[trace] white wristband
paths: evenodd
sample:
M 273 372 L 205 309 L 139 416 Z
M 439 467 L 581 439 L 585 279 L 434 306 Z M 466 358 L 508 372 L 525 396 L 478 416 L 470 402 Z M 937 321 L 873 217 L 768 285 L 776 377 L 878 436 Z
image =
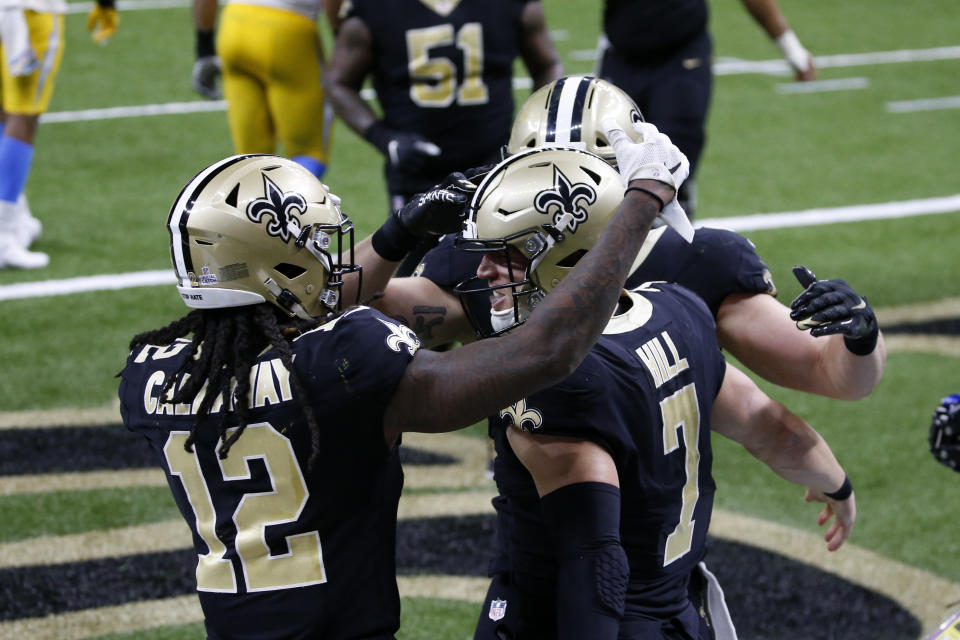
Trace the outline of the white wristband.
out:
M 810 54 L 803 46 L 793 31 L 788 29 L 775 40 L 786 60 L 798 71 L 804 72 L 809 69 L 810 58 Z

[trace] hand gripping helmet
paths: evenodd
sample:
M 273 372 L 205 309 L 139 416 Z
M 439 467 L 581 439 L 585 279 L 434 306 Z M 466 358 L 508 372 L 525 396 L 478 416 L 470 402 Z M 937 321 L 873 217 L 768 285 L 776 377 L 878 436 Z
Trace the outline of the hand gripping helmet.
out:
M 601 124 L 603 119 L 612 117 L 635 142 L 641 142 L 642 138 L 632 125 L 643 120 L 643 116 L 633 100 L 619 88 L 607 81 L 586 76 L 568 76 L 552 82 L 536 91 L 521 105 L 513 125 L 506 150 L 509 155 L 526 149 L 543 146 L 562 146 L 582 149 L 600 156 L 616 167 L 615 155 Z
M 341 213 L 338 199 L 306 169 L 290 159 L 269 155 L 237 155 L 220 161 L 204 169 L 187 184 L 171 208 L 167 223 L 171 241 L 171 254 L 180 294 L 187 307 L 205 309 L 233 307 L 269 302 L 290 314 L 306 319 L 323 317 L 338 307 L 343 274 L 360 270 L 353 262 L 353 224 Z M 346 239 L 348 262 L 342 262 Z
M 519 251 L 527 265 L 523 274 L 510 271 L 510 283 L 489 286 L 478 277 L 469 278 L 455 287 L 467 316 L 480 337 L 498 335 L 522 323 L 548 292 L 555 288 L 586 252 L 592 248 L 623 199 L 624 188 L 618 172 L 601 158 L 585 151 L 567 148 L 536 148 L 507 158 L 490 171 L 478 188 L 469 208 L 463 231 L 454 243 L 457 249 L 476 252 L 500 252 L 510 266 L 510 254 Z M 513 308 L 502 312 L 491 311 L 494 329 L 491 333 L 477 313 L 472 296 L 485 296 L 487 300 L 495 290 L 512 288 Z

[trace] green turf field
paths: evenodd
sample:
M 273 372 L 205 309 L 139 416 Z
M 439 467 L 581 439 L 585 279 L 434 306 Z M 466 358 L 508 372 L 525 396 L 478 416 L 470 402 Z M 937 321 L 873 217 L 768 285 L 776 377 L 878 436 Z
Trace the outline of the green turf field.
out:
M 794 94 L 779 91 L 791 78 L 757 73 L 718 73 L 698 185 L 700 219 L 944 198 L 960 194 L 960 107 L 893 113 L 888 103 L 959 96 L 960 57 L 955 0 L 781 1 L 782 8 L 805 45 L 821 59 L 821 80 L 866 79 L 865 88 Z M 39 130 L 28 194 L 33 212 L 46 226 L 35 248 L 50 254 L 51 266 L 41 271 L 0 271 L 0 285 L 170 268 L 165 217 L 178 190 L 202 167 L 232 152 L 223 111 L 44 123 Z M 850 544 L 943 582 L 945 588 L 928 600 L 921 622 L 926 630 L 960 598 L 960 541 L 949 515 L 960 499 L 960 476 L 933 462 L 925 441 L 931 413 L 943 394 L 960 392 L 960 337 L 945 330 L 942 337 L 888 333 L 889 358 L 884 379 L 871 397 L 856 404 L 825 400 L 763 384 L 764 389 L 813 424 L 831 444 L 855 483 L 860 513 Z M 130 336 L 167 323 L 184 312 L 173 286 L 0 300 L 0 424 L 18 424 L 26 413 L 4 419 L 5 412 L 64 410 L 61 421 L 87 410 L 110 412 Z M 801 291 L 789 268 L 805 263 L 822 278 L 842 277 L 865 294 L 887 324 L 947 318 L 960 327 L 960 252 L 960 205 L 953 212 L 815 226 L 744 231 L 770 266 L 784 302 Z M 85 12 L 67 15 L 67 48 L 50 112 L 200 101 L 190 88 L 193 37 L 189 7 L 125 10 L 121 4 L 121 25 L 108 47 L 93 46 L 84 30 Z M 0 573 L 45 540 L 74 544 L 86 533 L 107 529 L 157 525 L 180 518 L 166 489 L 148 481 L 119 482 L 111 477 L 90 488 L 54 479 L 42 490 L 0 479 Z M 802 502 L 802 490 L 782 482 L 737 447 L 716 438 L 717 508 L 817 535 L 815 508 Z M 326 180 L 363 236 L 377 227 L 387 209 L 379 156 L 376 151 L 338 122 Z M 138 612 L 125 627 L 95 623 L 114 614 L 89 614 L 94 622 L 52 621 L 28 634 L 0 616 L 0 637 L 202 638 L 202 624 L 157 623 Z M 599 27 L 600 3 L 581 0 L 542 0 L 568 73 L 590 73 Z M 459 598 L 432 598 L 415 589 L 405 600 L 401 640 L 471 638 L 478 606 Z M 716 62 L 778 60 L 779 52 L 736 0 L 711 0 Z M 488 491 L 476 478 L 456 487 L 428 480 L 412 489 L 431 496 Z M 940 52 L 943 59 L 884 62 L 883 52 Z M 19 607 L 15 589 L 0 590 L 0 613 Z M 877 563 L 877 570 L 895 592 L 902 574 Z M 917 595 L 906 585 L 900 590 L 909 609 Z M 842 576 L 853 576 L 839 559 L 834 569 Z M 482 437 L 470 440 L 482 451 Z

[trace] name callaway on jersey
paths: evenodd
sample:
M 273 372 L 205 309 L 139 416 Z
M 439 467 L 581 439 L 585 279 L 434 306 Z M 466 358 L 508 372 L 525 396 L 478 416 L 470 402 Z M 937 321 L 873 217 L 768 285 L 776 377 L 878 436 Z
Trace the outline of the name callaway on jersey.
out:
M 293 400 L 290 382 L 290 373 L 279 358 L 260 362 L 251 369 L 250 380 L 251 395 L 250 408 L 256 408 Z M 172 403 L 160 397 L 160 392 L 166 381 L 165 371 L 157 370 L 150 375 L 145 384 L 142 397 L 145 413 L 155 415 L 192 415 L 196 413 L 206 392 L 206 384 L 198 393 L 192 403 Z M 161 347 L 150 345 L 144 346 L 135 358 L 135 362 L 142 363 L 150 359 L 155 360 L 173 357 L 189 345 L 189 341 L 179 340 L 166 347 Z M 222 396 L 218 396 L 208 413 L 219 413 L 223 406 Z M 185 375 L 178 386 L 182 386 L 189 376 Z

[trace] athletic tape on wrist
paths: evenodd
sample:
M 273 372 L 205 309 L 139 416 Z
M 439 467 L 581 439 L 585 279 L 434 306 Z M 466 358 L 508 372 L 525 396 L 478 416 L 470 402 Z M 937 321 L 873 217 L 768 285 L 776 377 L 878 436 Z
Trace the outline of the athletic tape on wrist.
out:
M 810 61 L 810 54 L 803 46 L 793 31 L 788 29 L 775 40 L 786 60 L 796 69 L 804 72 L 808 70 Z

